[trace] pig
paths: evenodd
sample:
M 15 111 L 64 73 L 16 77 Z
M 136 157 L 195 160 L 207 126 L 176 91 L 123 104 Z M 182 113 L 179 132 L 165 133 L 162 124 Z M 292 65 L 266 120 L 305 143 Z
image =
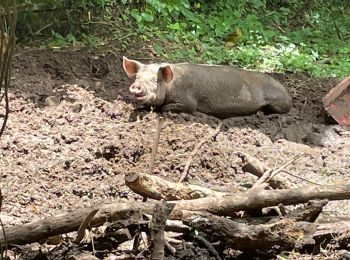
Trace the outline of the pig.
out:
M 133 95 L 134 103 L 149 107 L 160 108 L 161 112 L 190 113 L 199 112 L 219 118 L 224 118 L 249 115 L 253 114 L 260 110 L 266 113 L 287 113 L 291 106 L 291 98 L 283 85 L 270 76 L 263 73 L 245 70 L 230 66 L 210 65 L 205 65 L 182 63 L 173 64 L 165 63 L 161 63 L 143 64 L 140 62 L 123 57 L 123 67 L 128 77 L 136 79 L 128 89 Z

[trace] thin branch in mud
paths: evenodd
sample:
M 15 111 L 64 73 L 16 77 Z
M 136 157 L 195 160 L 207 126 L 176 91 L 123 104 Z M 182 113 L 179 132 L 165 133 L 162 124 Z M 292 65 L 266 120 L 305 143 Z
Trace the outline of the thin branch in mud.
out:
M 0 219 L 0 226 L 2 230 L 4 241 L 3 240 L 4 245 L 2 245 L 1 241 L 0 244 L 0 256 L 3 257 L 7 255 L 8 246 L 6 234 L 5 230 L 4 225 L 1 218 Z M 1 192 L 0 194 L 0 198 L 2 198 L 1 196 Z
M 222 126 L 222 122 L 220 122 L 218 126 L 214 132 L 209 135 L 204 137 L 194 148 L 189 158 L 188 159 L 183 172 L 179 181 L 179 182 L 183 182 L 187 177 L 189 172 L 189 169 L 195 155 L 196 155 L 203 144 L 211 139 L 216 137 L 220 131 Z
M 252 188 L 258 187 L 259 186 L 264 183 L 268 183 L 269 178 L 271 175 L 273 171 L 274 170 L 270 169 L 268 170 L 263 174 L 261 178 L 260 178 L 253 184 Z
M 265 172 L 261 178 L 257 180 L 257 181 L 253 186 L 259 185 L 263 183 L 268 183 L 274 178 L 282 171 L 288 166 L 294 162 L 298 159 L 299 159 L 300 155 L 301 154 L 298 154 L 291 160 L 278 168 L 279 169 L 274 170 L 270 169 Z
M 245 173 L 246 172 L 250 173 L 260 178 L 264 175 L 265 172 L 270 170 L 270 168 L 256 158 L 246 153 L 240 151 L 236 153 L 241 159 L 243 164 L 242 169 Z M 292 188 L 296 186 L 296 185 L 288 180 L 288 179 L 281 176 L 275 176 L 275 177 L 266 182 L 273 188 L 276 189 L 281 189 Z
M 311 181 L 303 177 L 297 175 L 285 169 L 282 170 L 282 171 L 287 174 L 295 178 L 308 182 L 308 183 L 320 186 L 321 184 Z
M 6 1 L 4 5 L 0 6 L 0 104 L 4 99 L 5 105 L 5 113 L 3 117 L 3 121 L 0 130 L 0 137 L 1 137 L 5 129 L 10 111 L 9 107 L 8 90 L 9 85 L 11 76 L 11 59 L 13 55 L 15 44 L 15 32 L 16 28 L 17 14 L 16 2 L 17 1 L 13 0 L 10 6 L 10 1 Z M 10 11 L 10 8 L 14 10 Z
M 163 119 L 162 117 L 158 117 L 157 123 L 157 127 L 154 142 L 152 147 L 152 151 L 150 161 L 149 169 L 148 173 L 151 174 L 153 173 L 154 166 L 157 153 L 157 151 L 159 143 L 161 131 L 161 128 Z
M 297 154 L 295 157 L 288 162 L 283 165 L 277 169 L 272 172 L 270 177 L 267 179 L 267 183 L 269 181 L 282 171 L 288 166 L 300 158 L 301 154 Z

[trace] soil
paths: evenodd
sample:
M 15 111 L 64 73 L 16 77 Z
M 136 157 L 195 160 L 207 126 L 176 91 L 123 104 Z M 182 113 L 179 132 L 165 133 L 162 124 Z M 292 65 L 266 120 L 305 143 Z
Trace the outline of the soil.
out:
M 131 82 L 124 74 L 121 64 L 122 54 L 100 53 L 87 50 L 63 50 L 59 51 L 23 49 L 14 56 L 11 86 L 9 95 L 11 111 L 7 128 L 1 139 L 0 156 L 1 189 L 4 197 L 2 203 L 1 218 L 6 226 L 26 223 L 63 213 L 73 209 L 86 207 L 104 200 L 112 202 L 125 198 L 131 200 L 141 200 L 140 196 L 136 195 L 124 185 L 124 174 L 132 172 L 144 172 L 148 169 L 158 114 L 148 110 L 134 110 L 127 88 Z M 191 165 L 188 182 L 219 190 L 237 188 L 244 190 L 255 182 L 257 178 L 241 171 L 241 161 L 235 152 L 242 151 L 251 155 L 273 168 L 286 163 L 298 154 L 302 154 L 301 158 L 287 168 L 302 179 L 286 175 L 293 182 L 299 186 L 311 185 L 308 180 L 322 185 L 340 183 L 350 180 L 350 129 L 327 122 L 322 112 L 322 97 L 339 81 L 331 78 L 315 79 L 302 74 L 272 74 L 286 86 L 293 99 L 293 107 L 287 115 L 266 115 L 259 113 L 251 116 L 226 119 L 225 126 L 215 139 L 204 143 Z M 163 115 L 164 120 L 153 174 L 169 180 L 177 181 L 194 146 L 217 127 L 219 119 L 202 114 L 193 115 L 168 113 Z M 16 259 L 61 259 L 57 258 L 43 258 L 43 246 L 20 247 L 10 253 L 23 255 Z M 329 215 L 347 215 L 350 209 L 350 201 L 335 201 L 328 204 L 325 209 Z M 211 259 L 204 248 L 189 252 L 186 258 L 179 255 L 177 259 Z

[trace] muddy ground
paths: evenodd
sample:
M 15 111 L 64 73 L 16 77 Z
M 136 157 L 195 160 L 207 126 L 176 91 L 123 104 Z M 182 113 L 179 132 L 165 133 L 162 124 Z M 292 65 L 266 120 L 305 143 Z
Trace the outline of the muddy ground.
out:
M 6 131 L 0 142 L 0 161 L 1 189 L 4 196 L 1 217 L 6 226 L 30 222 L 78 208 L 89 206 L 103 200 L 112 202 L 125 198 L 132 200 L 141 199 L 124 185 L 124 174 L 132 172 L 144 172 L 148 167 L 155 133 L 157 114 L 146 110 L 136 113 L 129 101 L 128 86 L 130 82 L 125 76 L 121 66 L 121 55 L 108 53 L 98 54 L 85 50 L 74 51 L 20 50 L 14 57 L 10 96 L 11 113 Z M 274 74 L 286 86 L 293 98 L 293 109 L 286 115 L 256 115 L 225 120 L 225 126 L 216 139 L 203 144 L 190 169 L 189 182 L 216 189 L 245 189 L 255 182 L 255 177 L 241 171 L 241 161 L 236 154 L 238 150 L 256 157 L 271 167 L 278 167 L 300 153 L 302 157 L 287 169 L 296 175 L 321 185 L 339 183 L 350 180 L 350 134 L 349 129 L 327 122 L 322 114 L 321 98 L 339 81 L 335 79 L 313 79 L 301 74 Z M 205 136 L 216 128 L 219 120 L 213 117 L 202 115 L 172 114 L 163 114 L 165 120 L 162 130 L 155 167 L 153 174 L 176 182 L 180 177 L 187 159 L 194 146 Z M 57 259 L 45 258 L 49 253 L 37 245 L 15 250 L 16 255 L 23 253 L 19 259 Z M 331 215 L 347 215 L 350 209 L 350 203 L 345 201 L 330 202 L 325 209 Z M 192 251 L 193 257 L 177 257 L 183 259 L 209 259 L 208 252 L 197 250 Z M 305 180 L 289 176 L 290 180 L 299 186 L 312 185 Z M 113 256 L 114 252 L 106 252 L 99 257 Z

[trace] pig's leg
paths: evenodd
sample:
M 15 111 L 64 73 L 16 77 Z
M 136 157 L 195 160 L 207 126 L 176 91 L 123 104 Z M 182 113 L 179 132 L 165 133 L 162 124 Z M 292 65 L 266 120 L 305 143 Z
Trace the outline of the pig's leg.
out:
M 275 113 L 281 114 L 286 113 L 289 111 L 291 105 L 289 100 L 284 100 L 286 101 L 274 102 L 273 102 L 265 106 L 264 111 L 264 112 L 268 114 Z
M 166 101 L 164 106 L 162 106 L 161 111 L 163 112 L 167 112 L 169 111 L 177 113 L 182 113 L 180 112 L 187 113 L 193 113 L 197 111 L 198 103 L 196 97 L 190 94 L 186 94 L 184 95 L 178 95 L 174 97 L 173 96 L 173 100 L 167 102 Z
M 162 105 L 161 111 L 164 112 L 169 112 L 169 111 L 177 113 L 182 113 L 180 112 L 188 113 L 192 113 L 196 112 L 196 106 L 186 105 L 182 103 L 170 103 L 163 106 Z

